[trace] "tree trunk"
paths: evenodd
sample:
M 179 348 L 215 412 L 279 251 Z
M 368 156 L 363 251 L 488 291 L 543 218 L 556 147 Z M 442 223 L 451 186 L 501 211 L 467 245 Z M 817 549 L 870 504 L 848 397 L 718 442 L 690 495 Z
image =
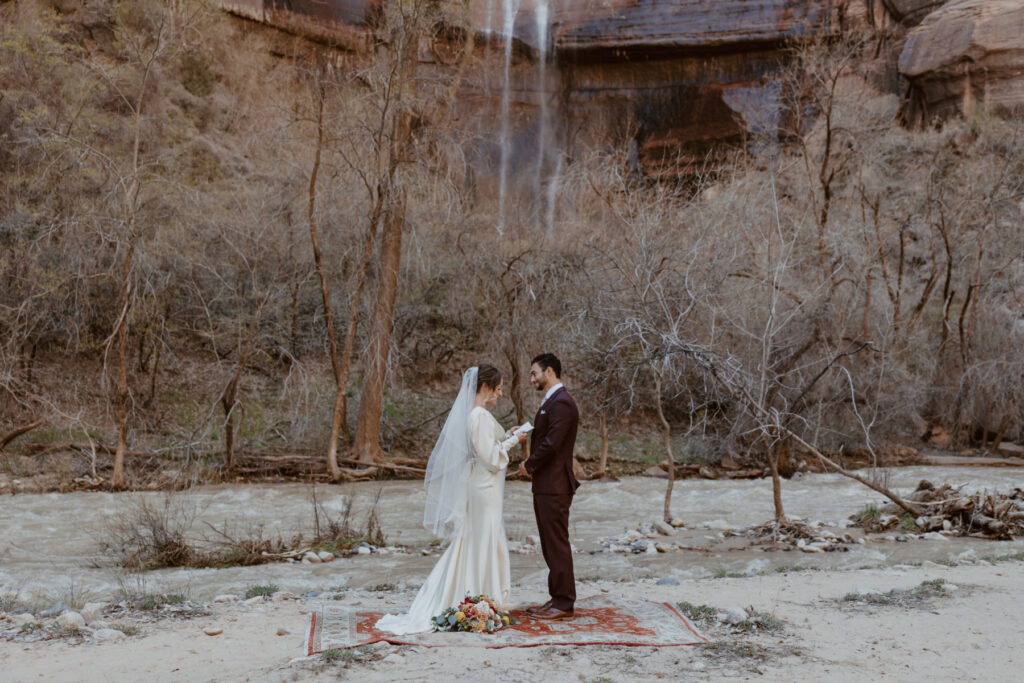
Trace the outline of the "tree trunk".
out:
M 325 85 L 318 79 L 315 85 L 317 137 L 313 166 L 311 171 L 308 189 L 308 201 L 307 216 L 315 266 L 321 287 L 321 293 L 329 344 L 329 350 L 336 386 L 340 385 L 340 369 L 336 338 L 327 277 L 323 267 L 316 217 L 316 188 L 321 162 L 325 131 L 324 126 L 324 111 L 326 95 Z M 327 466 L 331 478 L 336 480 L 341 476 L 336 457 L 336 449 L 337 433 L 335 427 L 336 418 L 332 418 L 332 430 L 327 455 Z
M 370 328 L 371 339 L 367 372 L 361 396 L 355 443 L 356 459 L 362 463 L 370 465 L 382 460 L 383 454 L 380 444 L 380 429 L 383 410 L 383 397 L 386 384 L 395 301 L 397 293 L 405 212 L 404 190 L 393 189 L 394 194 L 390 197 L 384 221 L 380 254 L 380 275 Z
M 662 404 L 662 389 L 660 375 L 654 370 L 655 390 L 655 400 L 658 417 L 663 429 L 663 435 L 666 454 L 666 470 L 668 474 L 668 480 L 663 513 L 664 521 L 670 523 L 672 519 L 671 510 L 671 498 L 674 486 L 674 457 L 671 445 L 671 428 L 664 415 Z
M 609 448 L 609 442 L 607 424 L 607 409 L 603 409 L 600 415 L 600 427 L 601 449 L 598 474 L 602 478 L 607 476 L 607 460 Z
M 419 41 L 414 25 L 401 39 L 397 60 L 397 98 L 387 146 L 385 182 L 379 191 L 382 226 L 378 285 L 370 325 L 369 357 L 356 425 L 355 459 L 362 464 L 371 465 L 382 460 L 383 454 L 380 444 L 380 432 L 395 305 L 397 294 L 403 235 L 406 213 L 406 193 L 397 180 L 397 171 L 409 156 L 413 143 L 412 137 L 413 113 L 409 105 L 402 101 L 406 90 L 412 88 L 417 66 Z
M 387 187 L 391 186 L 395 169 L 393 167 L 387 183 L 378 188 L 377 199 L 364 240 L 363 255 L 357 275 L 357 283 L 350 302 L 348 326 L 340 361 L 340 370 L 337 383 L 334 409 L 328 449 L 328 460 L 336 462 L 339 436 L 340 431 L 347 443 L 352 439 L 347 420 L 347 387 L 359 318 L 359 309 L 373 254 L 373 249 L 380 223 L 385 198 L 387 194 Z
M 131 273 L 135 242 L 134 235 L 134 212 L 129 218 L 129 229 L 130 235 L 122 267 L 122 276 L 120 314 L 117 326 L 118 370 L 117 416 L 118 426 L 118 440 L 115 452 L 112 486 L 116 488 L 124 488 L 124 459 L 128 449 L 128 429 L 127 425 L 128 405 L 130 397 L 128 384 L 127 369 L 128 359 L 127 352 L 128 320 L 131 295 Z
M 778 453 L 777 449 L 773 447 L 767 436 L 763 435 L 762 437 L 772 479 L 773 499 L 775 514 L 775 521 L 777 525 L 783 524 L 786 520 L 784 512 L 781 491 L 781 482 L 779 473 L 778 458 Z
M 221 395 L 220 401 L 225 417 L 225 464 L 228 472 L 232 471 L 234 464 L 233 460 L 234 450 L 234 409 L 236 405 L 237 390 L 242 373 L 251 353 L 253 343 L 260 321 L 264 301 L 258 307 L 243 346 L 239 350 L 239 354 L 235 369 L 232 376 Z

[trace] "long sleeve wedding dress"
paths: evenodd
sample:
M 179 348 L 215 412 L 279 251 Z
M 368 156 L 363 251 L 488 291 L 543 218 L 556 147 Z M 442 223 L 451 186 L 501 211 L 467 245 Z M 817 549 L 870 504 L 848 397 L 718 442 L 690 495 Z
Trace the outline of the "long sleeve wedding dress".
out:
M 464 524 L 455 532 L 449 545 L 419 590 L 408 613 L 397 615 L 385 615 L 375 624 L 378 629 L 400 635 L 428 631 L 433 628 L 432 618 L 460 602 L 467 595 L 487 595 L 500 605 L 507 605 L 510 597 L 510 568 L 508 546 L 502 517 L 505 473 L 509 460 L 508 452 L 519 440 L 506 432 L 488 410 L 480 406 L 473 408 L 469 416 L 469 438 L 473 457 L 468 464 L 466 511 Z

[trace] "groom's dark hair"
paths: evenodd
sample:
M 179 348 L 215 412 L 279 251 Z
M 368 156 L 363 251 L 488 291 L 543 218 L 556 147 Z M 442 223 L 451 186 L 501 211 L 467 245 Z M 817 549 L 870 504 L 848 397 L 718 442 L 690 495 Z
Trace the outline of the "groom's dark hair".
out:
M 533 358 L 530 365 L 535 364 L 539 365 L 542 371 L 543 371 L 550 367 L 553 371 L 557 378 L 561 379 L 561 363 L 555 355 L 550 353 L 543 353 Z

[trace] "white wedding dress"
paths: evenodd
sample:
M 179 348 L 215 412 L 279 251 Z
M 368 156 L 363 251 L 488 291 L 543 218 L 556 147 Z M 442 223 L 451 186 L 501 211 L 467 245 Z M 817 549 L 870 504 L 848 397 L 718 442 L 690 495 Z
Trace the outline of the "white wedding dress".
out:
M 385 615 L 376 624 L 377 629 L 400 635 L 430 631 L 435 627 L 431 619 L 450 607 L 456 606 L 467 595 L 487 595 L 500 606 L 507 606 L 510 598 L 510 567 L 507 540 L 502 517 L 505 473 L 509 460 L 508 451 L 519 440 L 505 431 L 486 408 L 474 407 L 468 417 L 469 440 L 472 456 L 465 464 L 468 469 L 465 478 L 466 493 L 464 521 L 451 537 L 451 542 L 419 590 L 408 613 L 397 615 Z

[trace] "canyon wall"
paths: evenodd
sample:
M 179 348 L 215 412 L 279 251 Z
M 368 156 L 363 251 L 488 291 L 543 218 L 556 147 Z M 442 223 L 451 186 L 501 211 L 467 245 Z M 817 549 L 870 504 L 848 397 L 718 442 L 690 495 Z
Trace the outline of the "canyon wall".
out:
M 853 25 L 879 33 L 879 61 L 864 73 L 874 75 L 872 88 L 901 98 L 905 121 L 919 123 L 970 111 L 981 101 L 1002 112 L 1024 106 L 1024 3 L 1020 0 L 471 0 L 469 19 L 476 33 L 479 56 L 459 95 L 460 122 L 477 140 L 470 155 L 485 166 L 493 164 L 502 143 L 516 173 L 533 167 L 540 176 L 554 167 L 549 151 L 578 141 L 626 144 L 636 165 L 653 177 L 706 161 L 718 151 L 741 143 L 753 134 L 776 136 L 784 114 L 778 72 L 787 62 L 790 41 L 815 33 L 834 34 Z M 365 50 L 368 30 L 380 12 L 375 0 L 221 0 L 220 5 L 229 12 L 351 51 Z M 505 110 L 500 110 L 504 88 L 505 37 L 511 28 L 513 46 Z M 496 120 L 505 120 L 505 141 L 497 140 Z

